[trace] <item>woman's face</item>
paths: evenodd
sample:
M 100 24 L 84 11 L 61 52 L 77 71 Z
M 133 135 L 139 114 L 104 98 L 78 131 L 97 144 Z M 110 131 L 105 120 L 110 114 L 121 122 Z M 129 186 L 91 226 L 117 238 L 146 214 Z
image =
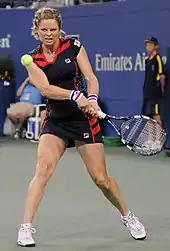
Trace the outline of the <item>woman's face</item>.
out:
M 56 42 L 59 38 L 60 34 L 60 30 L 57 21 L 54 19 L 49 19 L 47 20 L 42 20 L 39 25 L 38 30 L 38 35 L 41 42 L 46 46 L 51 46 L 56 43 Z

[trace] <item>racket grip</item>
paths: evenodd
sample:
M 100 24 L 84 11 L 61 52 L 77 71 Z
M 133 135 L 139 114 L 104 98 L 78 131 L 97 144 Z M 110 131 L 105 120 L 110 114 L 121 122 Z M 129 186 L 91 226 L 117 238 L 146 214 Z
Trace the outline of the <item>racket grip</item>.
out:
M 108 114 L 103 113 L 105 112 L 99 111 L 98 110 L 97 114 L 100 120 L 101 119 L 105 119 L 107 115 Z

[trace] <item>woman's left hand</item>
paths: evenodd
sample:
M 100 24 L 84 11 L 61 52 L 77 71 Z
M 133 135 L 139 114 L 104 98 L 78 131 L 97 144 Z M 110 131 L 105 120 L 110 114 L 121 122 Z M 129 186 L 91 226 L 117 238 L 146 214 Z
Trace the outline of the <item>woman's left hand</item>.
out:
M 90 115 L 94 117 L 98 117 L 98 116 L 97 112 L 100 111 L 101 111 L 101 110 L 97 102 L 90 102 Z

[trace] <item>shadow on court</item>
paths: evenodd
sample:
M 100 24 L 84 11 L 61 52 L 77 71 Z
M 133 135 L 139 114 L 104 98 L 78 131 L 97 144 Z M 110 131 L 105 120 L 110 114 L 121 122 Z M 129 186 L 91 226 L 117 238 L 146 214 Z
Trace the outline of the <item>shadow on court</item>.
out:
M 168 158 L 164 158 L 164 154 L 162 153 L 154 157 L 144 157 L 136 155 L 125 148 L 113 148 L 111 149 L 106 149 L 106 155 L 109 174 L 114 176 L 120 184 L 128 203 L 130 209 L 137 214 L 145 225 L 148 232 L 148 238 L 144 241 L 134 241 L 120 221 L 119 214 L 103 196 L 91 181 L 75 149 L 68 150 L 60 162 L 57 169 L 46 190 L 46 195 L 41 205 L 34 223 L 37 231 L 36 236 L 37 247 L 33 249 L 44 251 L 81 251 L 79 250 L 102 251 L 166 251 L 170 251 L 170 204 L 169 200 L 170 186 L 170 164 Z M 5 251 L 24 249 L 16 246 L 17 231 L 22 219 L 27 186 L 34 172 L 36 161 L 36 152 L 37 144 L 30 143 L 26 141 L 13 141 L 0 139 L 0 146 L 1 173 L 0 178 L 0 194 L 1 202 L 0 226 L 1 230 L 0 237 L 0 251 Z

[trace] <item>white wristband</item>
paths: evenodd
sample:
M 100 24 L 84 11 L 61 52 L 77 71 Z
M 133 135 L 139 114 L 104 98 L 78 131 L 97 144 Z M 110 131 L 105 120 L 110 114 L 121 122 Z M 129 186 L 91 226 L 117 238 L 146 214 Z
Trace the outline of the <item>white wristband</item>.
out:
M 82 93 L 79 91 L 77 91 L 73 90 L 70 95 L 69 98 L 71 100 L 77 102 L 83 97 L 83 93 Z
M 96 102 L 97 104 L 98 100 L 98 96 L 95 94 L 90 94 L 88 97 L 88 101 L 91 102 Z

